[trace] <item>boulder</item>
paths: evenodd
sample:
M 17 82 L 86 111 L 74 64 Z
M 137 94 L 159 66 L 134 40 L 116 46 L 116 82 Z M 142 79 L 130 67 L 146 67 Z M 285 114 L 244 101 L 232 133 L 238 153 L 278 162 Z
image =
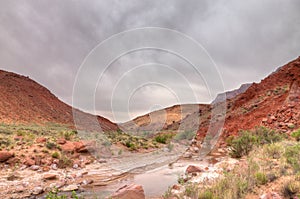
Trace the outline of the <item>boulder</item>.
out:
M 43 188 L 39 186 L 35 187 L 34 188 L 32 191 L 33 196 L 34 195 L 38 195 L 44 192 Z
M 57 144 L 58 144 L 62 145 L 66 143 L 66 140 L 64 138 L 60 138 L 57 140 Z
M 0 151 L 0 162 L 4 162 L 8 160 L 9 159 L 14 156 L 14 154 L 10 152 L 6 151 Z
M 189 165 L 186 170 L 187 175 L 188 174 L 193 173 L 198 173 L 203 171 L 200 167 L 193 165 Z
M 43 177 L 44 180 L 52 180 L 57 178 L 57 175 L 56 174 L 48 173 L 46 174 L 44 174 Z
M 36 139 L 36 143 L 44 143 L 48 140 L 47 139 L 43 137 L 40 137 Z
M 27 157 L 23 163 L 25 165 L 30 166 L 35 165 L 35 160 L 34 160 L 29 157 Z
M 132 184 L 130 185 L 126 185 L 117 190 L 110 198 L 113 199 L 145 199 L 145 194 L 142 186 L 140 185 Z
M 67 141 L 66 143 L 61 146 L 62 151 L 65 152 L 75 152 L 76 147 L 75 146 L 73 142 Z
M 73 184 L 69 185 L 67 185 L 67 186 L 62 188 L 61 190 L 60 188 L 60 191 L 67 192 L 74 191 L 78 190 L 79 187 L 77 185 Z
M 36 165 L 32 165 L 30 168 L 31 170 L 36 171 L 40 169 L 40 166 Z
M 95 150 L 96 142 L 94 141 L 82 141 L 80 142 L 74 142 L 74 144 L 76 148 L 76 152 L 80 153 L 84 153 L 91 152 Z

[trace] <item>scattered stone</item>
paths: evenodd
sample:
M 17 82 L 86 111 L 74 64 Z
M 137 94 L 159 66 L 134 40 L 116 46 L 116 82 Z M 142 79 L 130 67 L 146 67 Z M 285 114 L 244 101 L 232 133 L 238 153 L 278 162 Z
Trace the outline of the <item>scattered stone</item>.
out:
M 20 162 L 20 159 L 16 157 L 13 157 L 9 159 L 5 162 L 11 165 L 15 165 Z
M 36 187 L 35 186 L 32 192 L 33 195 L 38 195 L 44 192 L 43 188 L 39 186 Z
M 27 157 L 24 162 L 25 165 L 30 166 L 35 165 L 35 160 L 31 159 L 32 158 Z
M 78 164 L 74 164 L 73 167 L 73 169 L 78 169 L 79 168 Z
M 107 163 L 107 160 L 103 159 L 99 159 L 98 162 L 102 164 L 103 163 Z
M 183 158 L 188 158 L 186 159 L 191 158 L 192 158 L 192 153 L 188 152 L 186 152 L 183 156 Z
M 200 167 L 193 165 L 189 165 L 186 170 L 185 172 L 188 174 L 192 173 L 196 173 L 203 172 L 203 171 Z
M 46 173 L 48 174 L 44 174 L 43 177 L 44 180 L 52 180 L 57 178 L 57 175 L 56 174 Z
M 215 164 L 219 162 L 216 158 L 210 158 L 208 161 L 209 163 L 214 165 Z
M 48 140 L 47 139 L 43 137 L 40 137 L 36 139 L 36 142 L 39 143 L 44 143 Z
M 75 191 L 78 190 L 79 187 L 77 185 L 73 184 L 69 185 L 67 185 L 67 186 L 62 188 L 60 191 L 67 192 L 71 191 Z
M 274 192 L 269 192 L 267 193 L 266 193 L 260 196 L 259 198 L 262 199 L 282 199 L 282 198 L 278 193 Z
M 96 142 L 94 141 L 83 141 L 81 142 L 74 142 L 74 143 L 76 147 L 76 152 L 80 153 L 84 153 L 91 152 L 95 151 Z
M 25 170 L 27 167 L 27 165 L 23 165 L 18 169 L 23 170 Z
M 93 182 L 93 180 L 91 179 L 87 179 L 89 180 L 83 180 L 81 183 L 82 185 L 86 185 L 94 183 Z
M 140 185 L 132 184 L 130 185 L 126 185 L 117 190 L 110 198 L 113 199 L 145 199 L 145 194 L 142 186 Z
M 74 143 L 69 141 L 66 142 L 66 143 L 61 146 L 61 148 L 63 152 L 67 152 L 70 153 L 75 152 L 75 148 L 76 150 Z
M 43 172 L 46 172 L 50 170 L 50 167 L 48 166 L 44 166 L 42 169 Z
M 9 175 L 7 178 L 8 181 L 12 181 L 20 179 L 20 178 L 17 173 L 12 173 L 14 174 Z
M 6 151 L 0 151 L 0 162 L 4 162 L 8 160 L 9 159 L 14 156 L 14 154 L 10 152 Z
M 56 170 L 58 169 L 57 164 L 52 164 L 51 167 L 51 169 Z
M 172 188 L 172 189 L 176 190 L 180 190 L 180 186 L 176 184 L 174 184 Z
M 80 174 L 85 175 L 89 174 L 88 173 L 88 171 L 84 171 Z
M 13 193 L 20 193 L 25 191 L 25 188 L 23 186 L 19 185 L 15 186 L 15 189 L 13 191 Z
M 264 123 L 265 123 L 269 120 L 267 118 L 263 118 L 262 121 Z
M 36 171 L 40 169 L 40 166 L 36 165 L 32 165 L 30 168 L 31 170 Z
M 60 138 L 57 140 L 57 144 L 58 144 L 62 145 L 66 143 L 66 140 L 64 138 Z

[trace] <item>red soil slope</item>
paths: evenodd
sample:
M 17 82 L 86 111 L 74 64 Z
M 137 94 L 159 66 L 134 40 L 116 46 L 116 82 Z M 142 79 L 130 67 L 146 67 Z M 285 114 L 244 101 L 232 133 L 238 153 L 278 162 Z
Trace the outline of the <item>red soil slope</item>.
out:
M 300 127 L 300 57 L 295 60 L 281 67 L 259 83 L 258 84 L 254 83 L 243 93 L 230 100 L 227 100 L 227 112 L 222 137 L 225 138 L 231 135 L 236 135 L 240 129 L 244 129 L 245 130 L 254 128 L 257 126 L 265 126 L 288 133 Z M 208 126 L 208 122 L 200 126 L 198 133 L 198 137 L 199 139 L 205 135 Z
M 8 124 L 15 123 L 30 124 L 34 123 L 39 124 L 55 123 L 67 125 L 74 127 L 72 107 L 62 102 L 47 89 L 29 78 L 13 73 L 0 70 L 0 122 Z M 98 126 L 94 124 L 93 120 L 98 121 L 103 130 L 114 130 L 118 129 L 117 125 L 102 117 L 89 114 L 76 110 L 85 125 L 83 126 L 88 126 L 92 128 Z

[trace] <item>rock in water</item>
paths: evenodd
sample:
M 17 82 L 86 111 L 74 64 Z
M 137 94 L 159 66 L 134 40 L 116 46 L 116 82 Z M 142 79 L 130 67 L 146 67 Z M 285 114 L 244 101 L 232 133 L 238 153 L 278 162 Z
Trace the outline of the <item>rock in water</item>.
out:
M 130 185 L 126 185 L 122 187 L 113 194 L 110 198 L 115 199 L 145 199 L 145 196 L 143 188 L 141 185 L 132 184 Z

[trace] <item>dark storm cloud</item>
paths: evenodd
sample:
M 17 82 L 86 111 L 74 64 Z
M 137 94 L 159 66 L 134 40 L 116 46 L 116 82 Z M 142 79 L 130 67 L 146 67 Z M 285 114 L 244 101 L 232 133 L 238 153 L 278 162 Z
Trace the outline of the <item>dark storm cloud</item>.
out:
M 72 101 L 72 90 L 77 71 L 87 54 L 100 42 L 112 35 L 128 29 L 149 26 L 153 26 L 174 29 L 189 35 L 203 45 L 216 63 L 224 81 L 225 90 L 236 88 L 242 83 L 258 81 L 273 71 L 278 67 L 298 56 L 300 51 L 300 1 L 296 0 L 235 1 L 231 0 L 203 1 L 184 1 L 180 0 L 168 1 L 159 0 L 149 1 L 131 0 L 127 1 L 97 0 L 92 1 L 30 0 L 26 1 L 8 0 L 1 0 L 0 5 L 0 68 L 27 75 L 44 85 L 70 105 Z M 190 69 L 191 66 L 167 55 L 163 56 L 156 52 L 147 52 L 125 56 L 115 63 L 105 75 L 101 85 L 97 87 L 96 98 L 96 112 L 113 119 L 110 106 L 112 90 L 118 80 L 114 79 L 135 65 L 155 62 L 168 64 L 181 69 L 181 73 L 189 79 L 201 102 L 209 102 L 214 96 L 209 95 L 204 82 L 206 78 L 210 79 L 214 77 L 197 78 Z M 166 106 L 177 102 L 168 91 L 161 87 L 152 85 L 138 90 L 132 98 L 134 103 L 129 105 L 132 115 L 147 112 L 156 103 Z M 159 81 L 166 81 L 176 92 L 183 93 L 188 90 L 188 86 L 172 76 L 168 76 L 169 71 L 153 67 L 151 73 Z M 119 89 L 118 98 L 114 102 L 115 114 L 120 114 L 119 120 L 126 119 L 128 114 L 123 104 L 127 89 Z M 123 83 L 123 86 L 133 87 L 141 80 L 151 79 L 149 73 L 139 73 L 138 78 L 132 73 L 127 76 L 127 84 Z M 91 106 L 78 107 L 91 111 Z M 95 86 L 89 83 L 87 78 L 85 85 Z

